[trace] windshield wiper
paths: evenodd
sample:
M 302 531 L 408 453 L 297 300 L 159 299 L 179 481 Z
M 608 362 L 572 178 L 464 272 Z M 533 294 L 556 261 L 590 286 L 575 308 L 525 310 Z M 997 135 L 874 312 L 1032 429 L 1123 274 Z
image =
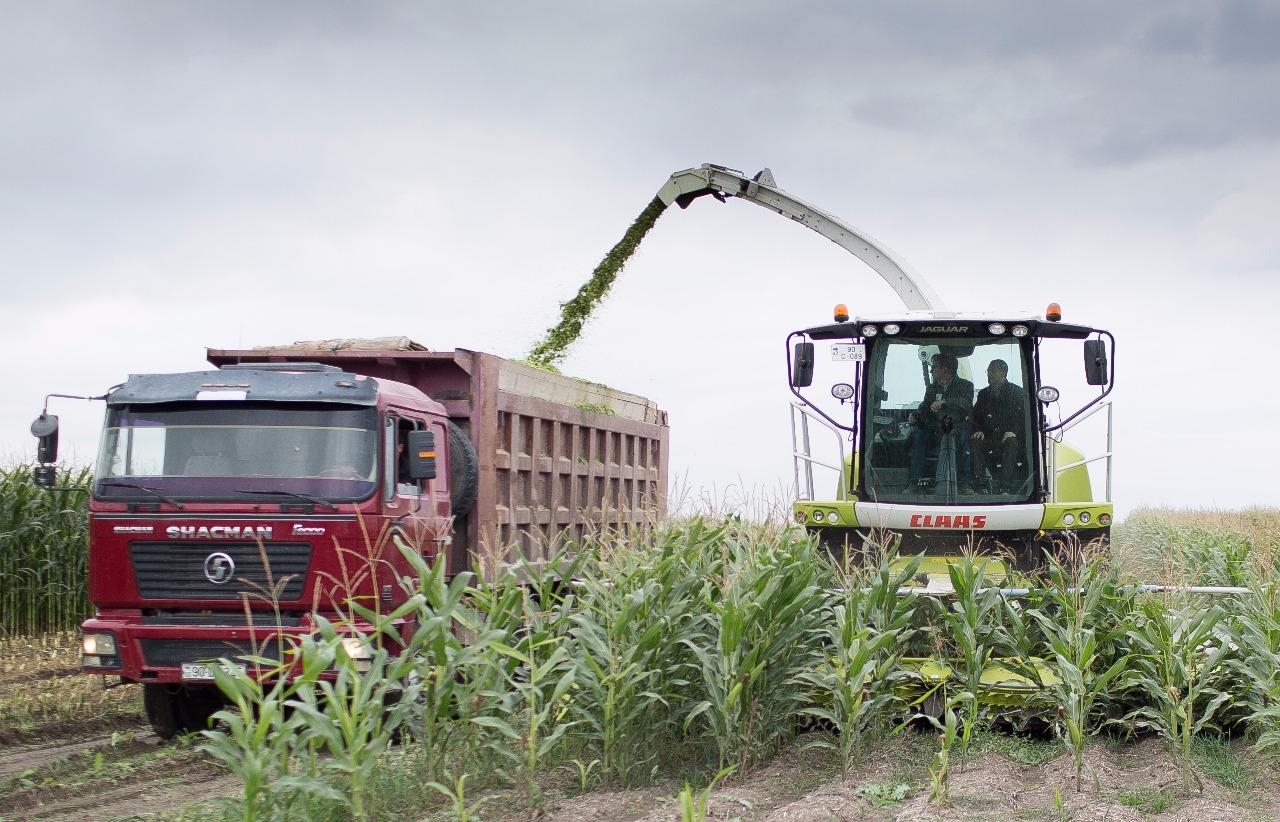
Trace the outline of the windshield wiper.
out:
M 322 498 L 297 492 L 281 490 L 236 489 L 236 493 L 255 495 L 282 495 L 296 498 L 326 507 L 335 512 L 339 510 L 333 503 Z
M 133 488 L 149 493 L 162 500 L 171 504 L 180 510 L 185 510 L 184 505 L 176 500 L 153 488 L 137 483 L 117 480 L 105 479 L 97 482 L 103 486 Z

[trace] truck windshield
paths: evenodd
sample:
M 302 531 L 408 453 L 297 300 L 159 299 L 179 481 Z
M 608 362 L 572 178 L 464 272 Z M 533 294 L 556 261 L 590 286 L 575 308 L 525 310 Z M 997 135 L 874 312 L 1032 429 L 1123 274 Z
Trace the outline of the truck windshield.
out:
M 109 407 L 97 464 L 95 494 L 108 500 L 147 496 L 136 488 L 140 484 L 172 498 L 262 499 L 262 492 L 313 496 L 324 499 L 362 499 L 372 492 L 376 483 L 377 417 L 375 408 L 337 406 L 329 404 L 231 403 L 199 403 Z M 114 478 L 136 479 L 136 484 L 105 481 Z
M 964 339 L 881 338 L 869 353 L 866 371 L 863 492 L 869 500 L 967 504 L 1023 501 L 1030 498 L 1034 471 L 1031 382 L 1022 345 L 1015 339 L 1005 337 Z

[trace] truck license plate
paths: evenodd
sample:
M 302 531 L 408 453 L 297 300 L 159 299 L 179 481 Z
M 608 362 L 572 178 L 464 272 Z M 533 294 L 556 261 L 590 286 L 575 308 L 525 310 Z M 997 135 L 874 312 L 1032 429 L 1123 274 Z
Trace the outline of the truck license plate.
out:
M 214 680 L 213 670 L 216 664 L 196 663 L 181 663 L 181 676 L 183 680 Z M 239 664 L 220 665 L 223 671 L 234 675 L 246 673 L 246 666 Z

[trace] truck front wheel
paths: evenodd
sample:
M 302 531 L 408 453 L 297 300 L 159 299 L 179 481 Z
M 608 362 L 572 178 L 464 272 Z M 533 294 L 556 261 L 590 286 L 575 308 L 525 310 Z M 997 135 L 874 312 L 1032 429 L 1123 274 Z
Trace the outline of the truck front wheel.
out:
M 143 688 L 144 708 L 147 719 L 154 732 L 162 739 L 169 739 L 179 734 L 208 729 L 210 716 L 226 704 L 220 693 L 214 686 L 193 687 L 145 684 Z

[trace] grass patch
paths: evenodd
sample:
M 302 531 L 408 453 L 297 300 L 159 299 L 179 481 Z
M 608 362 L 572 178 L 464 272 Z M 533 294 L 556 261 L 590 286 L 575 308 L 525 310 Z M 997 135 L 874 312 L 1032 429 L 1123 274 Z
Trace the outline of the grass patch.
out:
M 1258 780 L 1236 755 L 1229 740 L 1206 737 L 1198 737 L 1192 742 L 1191 759 L 1203 774 L 1223 786 L 1240 795 L 1247 795 L 1258 784 Z
M 1162 813 L 1172 808 L 1177 801 L 1175 794 L 1167 789 L 1145 788 L 1138 788 L 1118 792 L 1115 798 L 1121 804 L 1127 807 L 1135 808 L 1145 814 L 1152 815 Z
M 90 727 L 92 733 L 104 733 L 141 725 L 141 689 L 135 686 L 105 689 L 102 678 L 83 674 L 80 670 L 80 644 L 78 632 L 62 631 L 48 634 L 0 638 L 0 691 L 5 695 L 0 701 L 0 745 L 35 738 L 58 738 L 70 735 L 83 735 Z
M 981 731 L 975 738 L 972 749 L 975 754 L 980 755 L 990 752 L 997 753 L 1023 768 L 1040 766 L 1056 758 L 1063 753 L 1062 745 L 1055 740 L 1003 734 L 990 731 Z

